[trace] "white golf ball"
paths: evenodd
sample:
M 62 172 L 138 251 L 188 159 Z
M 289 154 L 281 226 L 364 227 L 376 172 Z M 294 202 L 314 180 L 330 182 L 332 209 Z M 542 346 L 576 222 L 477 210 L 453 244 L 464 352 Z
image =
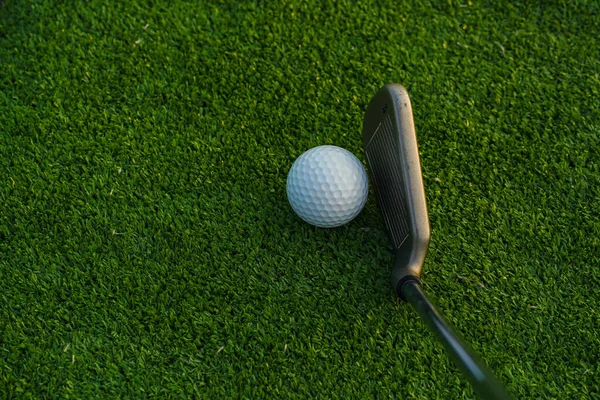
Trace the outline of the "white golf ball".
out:
M 310 149 L 299 156 L 292 166 L 287 177 L 286 189 L 288 199 L 293 209 L 300 218 L 309 223 L 316 226 L 326 228 L 338 227 L 347 223 L 357 216 L 363 208 L 368 196 L 368 178 L 364 167 L 360 160 L 350 152 L 337 146 L 325 145 Z

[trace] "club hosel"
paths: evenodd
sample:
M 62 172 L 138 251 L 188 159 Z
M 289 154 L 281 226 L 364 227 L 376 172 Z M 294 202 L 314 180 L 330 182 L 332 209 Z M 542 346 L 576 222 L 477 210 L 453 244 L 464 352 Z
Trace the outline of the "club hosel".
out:
M 410 251 L 396 251 L 396 258 L 391 278 L 392 287 L 395 288 L 397 295 L 406 301 L 406 299 L 402 291 L 402 286 L 409 281 L 416 281 L 421 284 L 419 277 L 427 252 L 429 241 L 429 236 L 425 235 L 424 237 L 420 238 L 415 237 L 409 238 L 401 245 L 400 250 L 405 246 Z

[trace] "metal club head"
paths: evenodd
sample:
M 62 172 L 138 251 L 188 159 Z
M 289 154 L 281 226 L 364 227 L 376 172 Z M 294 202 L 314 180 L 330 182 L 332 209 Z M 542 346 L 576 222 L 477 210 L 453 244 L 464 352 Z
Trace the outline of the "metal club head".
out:
M 392 284 L 398 294 L 403 298 L 402 285 L 411 280 L 419 281 L 420 274 L 428 249 L 430 238 L 430 231 L 425 196 L 410 98 L 405 88 L 398 84 L 387 84 L 376 93 L 367 108 L 363 125 L 363 141 L 368 167 L 378 203 L 382 213 L 389 236 L 396 253 L 396 259 L 392 274 Z

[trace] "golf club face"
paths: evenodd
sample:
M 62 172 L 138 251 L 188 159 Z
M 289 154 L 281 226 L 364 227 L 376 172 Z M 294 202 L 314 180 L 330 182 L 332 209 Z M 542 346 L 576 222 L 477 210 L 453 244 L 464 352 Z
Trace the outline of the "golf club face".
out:
M 399 295 L 403 297 L 400 289 L 403 283 L 411 279 L 418 280 L 427 251 L 430 238 L 430 233 L 428 217 L 410 98 L 405 88 L 398 84 L 388 84 L 378 91 L 371 101 L 367 109 L 363 125 L 363 141 L 368 167 L 378 203 L 382 213 L 391 242 L 396 253 L 396 259 L 392 274 L 392 284 Z

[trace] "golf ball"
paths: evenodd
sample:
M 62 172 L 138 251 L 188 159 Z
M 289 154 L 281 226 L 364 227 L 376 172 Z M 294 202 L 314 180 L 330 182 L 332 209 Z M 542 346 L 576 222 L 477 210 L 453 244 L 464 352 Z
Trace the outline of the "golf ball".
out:
M 350 152 L 337 146 L 325 145 L 310 149 L 299 156 L 292 166 L 287 177 L 286 189 L 288 199 L 295 213 L 306 222 L 319 227 L 328 228 L 336 227 L 346 224 L 358 215 L 364 206 L 368 195 L 368 178 L 364 167 L 360 160 Z

